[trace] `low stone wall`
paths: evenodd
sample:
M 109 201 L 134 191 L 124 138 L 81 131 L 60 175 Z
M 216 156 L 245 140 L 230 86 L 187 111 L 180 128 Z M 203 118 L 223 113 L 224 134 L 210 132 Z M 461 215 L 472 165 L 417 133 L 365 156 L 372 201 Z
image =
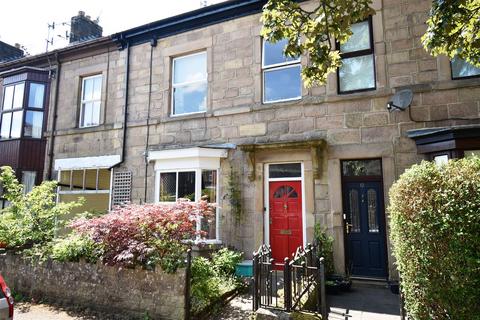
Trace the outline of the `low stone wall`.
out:
M 178 270 L 176 274 L 168 274 L 160 270 L 152 271 L 137 269 L 121 269 L 100 264 L 76 263 L 62 263 L 54 261 L 49 261 L 40 263 L 18 255 L 10 254 L 2 254 L 0 258 L 0 272 L 10 287 L 17 292 L 30 297 L 40 298 L 64 304 L 87 307 L 91 309 L 130 316 L 134 318 L 141 318 L 147 314 L 154 319 L 173 319 L 178 320 L 184 318 L 184 305 L 185 269 Z

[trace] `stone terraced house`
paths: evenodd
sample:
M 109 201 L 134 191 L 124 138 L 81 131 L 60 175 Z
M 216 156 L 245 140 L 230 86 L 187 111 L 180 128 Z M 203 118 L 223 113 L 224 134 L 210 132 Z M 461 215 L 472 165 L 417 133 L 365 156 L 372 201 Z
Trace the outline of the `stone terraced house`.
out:
M 430 56 L 422 47 L 420 39 L 426 29 L 425 21 L 431 4 L 429 0 L 374 0 L 375 16 L 353 26 L 353 39 L 340 47 L 344 64 L 336 74 L 329 75 L 327 85 L 308 89 L 301 86 L 300 69 L 309 62 L 307 58 L 287 59 L 282 54 L 282 43 L 273 44 L 262 41 L 260 16 L 264 0 L 233 0 L 199 9 L 118 33 L 47 53 L 0 64 L 3 81 L 14 71 L 26 66 L 49 71 L 49 114 L 43 130 L 46 147 L 44 177 L 59 179 L 59 201 L 67 201 L 83 196 L 88 200 L 83 209 L 102 212 L 120 203 L 172 202 L 181 197 L 197 200 L 204 196 L 220 205 L 215 218 L 199 222 L 198 228 L 207 232 L 208 243 L 230 245 L 246 252 L 248 258 L 260 244 L 271 244 L 274 258 L 282 260 L 298 246 L 312 241 L 314 224 L 318 223 L 334 236 L 334 256 L 336 272 L 345 273 L 348 268 L 357 277 L 397 278 L 388 238 L 388 190 L 397 177 L 407 168 L 423 159 L 441 161 L 477 153 L 480 148 L 479 102 L 480 98 L 480 71 L 462 61 Z M 394 95 L 404 88 L 413 92 L 413 101 L 407 110 L 388 110 L 387 105 Z M 2 118 L 2 140 L 10 140 L 3 133 L 9 109 L 3 101 Z M 2 101 L 8 100 L 4 92 L 15 82 L 11 79 L 3 84 Z

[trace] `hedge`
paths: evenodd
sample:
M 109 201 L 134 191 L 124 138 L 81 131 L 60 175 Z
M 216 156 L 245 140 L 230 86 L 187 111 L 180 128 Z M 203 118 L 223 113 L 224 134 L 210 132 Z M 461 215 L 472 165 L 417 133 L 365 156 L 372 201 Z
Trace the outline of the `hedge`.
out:
M 405 299 L 405 308 L 411 319 L 480 319 L 480 158 L 471 158 L 452 161 L 440 166 L 426 161 L 407 170 L 391 188 L 390 195 L 391 234 L 394 254 L 402 282 L 401 289 Z

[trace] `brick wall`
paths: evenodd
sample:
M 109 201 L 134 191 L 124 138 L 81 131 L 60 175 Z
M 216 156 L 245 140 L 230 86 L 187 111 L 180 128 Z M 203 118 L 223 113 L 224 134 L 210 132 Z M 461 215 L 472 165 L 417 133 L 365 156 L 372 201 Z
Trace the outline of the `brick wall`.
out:
M 127 315 L 137 318 L 141 318 L 146 314 L 155 319 L 184 319 L 184 295 L 185 273 L 183 268 L 175 274 L 167 274 L 160 270 L 156 271 L 149 271 L 134 269 L 120 269 L 99 264 L 75 263 L 62 263 L 51 261 L 41 263 L 11 254 L 0 255 L 0 271 L 5 280 L 13 291 L 38 299 L 45 299 L 57 303 L 81 306 L 95 310 Z

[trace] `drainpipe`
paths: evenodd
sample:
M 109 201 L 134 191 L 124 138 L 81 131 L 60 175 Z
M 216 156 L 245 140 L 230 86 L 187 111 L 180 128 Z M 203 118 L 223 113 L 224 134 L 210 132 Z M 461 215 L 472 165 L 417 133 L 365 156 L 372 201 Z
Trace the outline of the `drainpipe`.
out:
M 48 154 L 49 159 L 48 163 L 47 176 L 47 180 L 52 180 L 52 173 L 54 153 L 54 144 L 56 127 L 58 115 L 57 111 L 58 107 L 59 89 L 60 80 L 61 76 L 61 64 L 59 60 L 58 53 L 55 54 L 56 60 L 57 67 L 56 72 L 55 93 L 53 105 L 53 119 L 52 126 L 50 134 L 50 142 Z
M 147 201 L 148 176 L 148 160 L 150 125 L 151 100 L 152 86 L 152 78 L 153 56 L 153 51 L 157 44 L 157 39 L 153 38 L 150 43 L 151 45 L 150 57 L 149 68 L 149 84 L 148 99 L 147 120 L 146 124 L 147 126 L 147 130 L 145 148 L 144 154 L 145 160 L 144 185 L 144 203 L 148 202 Z
M 128 99 L 129 93 L 128 95 L 129 85 L 129 71 L 130 49 L 130 45 L 128 41 L 126 44 L 125 73 L 125 84 L 124 107 L 124 113 L 123 130 L 123 134 L 122 149 L 121 158 L 120 162 L 115 165 L 115 166 L 119 166 L 125 161 L 126 145 L 127 132 L 128 110 Z

